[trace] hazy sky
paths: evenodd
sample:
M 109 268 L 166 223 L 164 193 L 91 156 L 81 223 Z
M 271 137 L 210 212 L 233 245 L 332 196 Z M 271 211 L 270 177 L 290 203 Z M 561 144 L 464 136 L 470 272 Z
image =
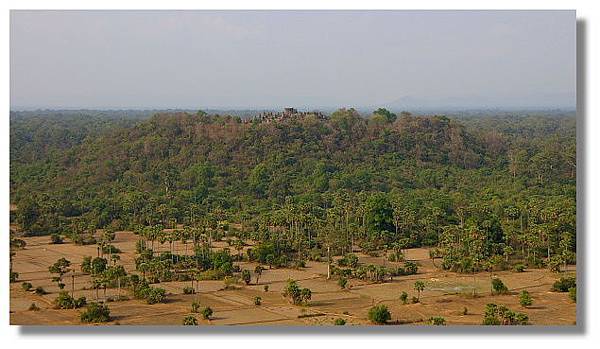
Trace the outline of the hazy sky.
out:
M 299 107 L 384 106 L 397 108 L 474 107 L 575 107 L 576 47 L 575 11 L 440 11 L 436 12 L 404 11 L 235 11 L 12 11 L 10 24 L 11 108 L 142 108 L 277 107 L 286 105 Z

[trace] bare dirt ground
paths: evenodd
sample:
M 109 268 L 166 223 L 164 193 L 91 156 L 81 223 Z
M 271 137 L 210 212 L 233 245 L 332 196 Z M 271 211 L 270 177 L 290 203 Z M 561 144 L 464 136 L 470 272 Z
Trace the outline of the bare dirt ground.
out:
M 334 279 L 326 280 L 327 268 L 326 263 L 310 262 L 303 269 L 265 269 L 257 286 L 254 276 L 250 285 L 240 285 L 234 290 L 225 290 L 223 281 L 199 281 L 199 294 L 183 295 L 183 287 L 190 286 L 190 282 L 168 282 L 155 285 L 167 289 L 168 303 L 151 305 L 135 299 L 108 303 L 113 320 L 108 325 L 180 325 L 184 317 L 190 314 L 191 303 L 195 300 L 213 309 L 214 315 L 211 320 L 203 320 L 198 316 L 199 325 L 332 325 L 337 318 L 344 318 L 348 325 L 368 325 L 367 312 L 373 305 L 386 304 L 392 315 L 391 323 L 422 325 L 432 316 L 443 316 L 448 325 L 477 325 L 482 323 L 484 307 L 488 303 L 504 304 L 513 310 L 527 313 L 532 325 L 574 325 L 576 320 L 576 307 L 566 293 L 550 292 L 551 285 L 560 276 L 541 269 L 529 269 L 522 273 L 507 271 L 493 273 L 506 284 L 511 292 L 505 295 L 490 295 L 490 272 L 478 273 L 473 276 L 442 271 L 433 265 L 427 249 L 406 250 L 406 259 L 419 263 L 419 274 L 395 278 L 391 281 L 377 284 L 350 279 L 348 289 L 342 291 Z M 14 325 L 80 325 L 79 316 L 81 310 L 55 310 L 51 304 L 60 290 L 53 281 L 47 267 L 63 256 L 73 263 L 72 268 L 79 270 L 83 256 L 97 256 L 96 246 L 77 246 L 69 242 L 59 245 L 49 244 L 49 236 L 23 238 L 28 243 L 24 250 L 18 250 L 13 260 L 13 270 L 19 273 L 19 281 L 10 285 L 10 322 Z M 312 300 L 308 306 L 292 306 L 280 294 L 288 278 L 296 279 L 301 287 L 312 289 Z M 118 232 L 114 245 L 122 250 L 120 263 L 130 272 L 134 271 L 135 244 L 137 237 L 129 232 Z M 75 297 L 85 296 L 89 300 L 96 300 L 96 292 L 90 289 L 90 276 L 81 275 L 75 278 Z M 406 291 L 410 297 L 418 295 L 412 287 L 417 279 L 425 283 L 420 303 L 403 305 L 399 298 L 402 291 Z M 30 282 L 35 287 L 42 286 L 49 294 L 41 296 L 22 290 L 21 282 Z M 533 305 L 526 308 L 520 307 L 518 293 L 522 290 L 529 291 L 534 300 Z M 380 257 L 370 257 L 359 253 L 360 263 L 395 265 Z M 244 269 L 254 270 L 255 263 L 238 263 Z M 71 291 L 71 279 L 65 276 L 65 290 Z M 40 311 L 28 311 L 29 306 L 34 302 L 40 307 Z M 168 244 L 161 245 L 156 242 L 157 251 L 168 250 Z M 260 306 L 254 305 L 255 296 L 263 298 Z M 179 242 L 175 248 L 182 254 L 185 247 Z M 117 289 L 108 289 L 107 296 L 117 295 Z M 217 248 L 227 247 L 225 243 L 219 242 Z M 469 296 L 475 287 L 477 297 Z M 263 291 L 265 284 L 269 286 L 268 292 Z M 98 296 L 103 299 L 103 291 Z

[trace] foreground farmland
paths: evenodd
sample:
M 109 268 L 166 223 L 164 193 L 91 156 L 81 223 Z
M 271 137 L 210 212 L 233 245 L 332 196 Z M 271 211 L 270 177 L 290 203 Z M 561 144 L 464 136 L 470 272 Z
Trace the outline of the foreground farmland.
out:
M 373 305 L 386 304 L 391 313 L 391 324 L 426 324 L 429 318 L 442 316 L 448 325 L 481 325 L 485 304 L 492 303 L 505 305 L 511 309 L 526 313 L 529 317 L 529 323 L 535 325 L 573 325 L 576 320 L 576 306 L 565 293 L 550 292 L 552 284 L 560 276 L 545 269 L 529 269 L 521 273 L 506 271 L 492 273 L 508 286 L 509 292 L 503 295 L 490 295 L 491 273 L 461 274 L 439 270 L 431 261 L 427 248 L 405 250 L 406 259 L 417 262 L 419 266 L 418 275 L 398 276 L 383 283 L 370 283 L 350 278 L 348 289 L 341 289 L 335 279 L 327 280 L 327 264 L 319 262 L 308 262 L 305 269 L 265 269 L 257 285 L 254 276 L 249 286 L 242 283 L 226 289 L 223 281 L 199 281 L 196 294 L 184 294 L 183 289 L 191 282 L 164 282 L 159 285 L 167 290 L 167 303 L 150 305 L 142 301 L 133 299 L 109 303 L 113 325 L 180 325 L 184 317 L 190 314 L 191 303 L 196 300 L 203 306 L 209 306 L 215 313 L 210 320 L 198 319 L 200 325 L 333 325 L 336 319 L 344 319 L 347 325 L 368 325 L 367 313 Z M 10 323 L 16 325 L 80 325 L 79 310 L 53 310 L 53 300 L 57 297 L 59 290 L 47 268 L 62 256 L 73 262 L 72 269 L 79 270 L 83 256 L 96 256 L 96 245 L 77 246 L 69 242 L 51 245 L 49 237 L 24 237 L 27 245 L 13 257 L 13 270 L 19 273 L 19 281 L 11 284 Z M 136 273 L 134 264 L 136 235 L 129 232 L 118 232 L 113 244 L 122 251 L 119 263 L 130 273 Z M 308 305 L 294 306 L 281 296 L 282 290 L 289 278 L 297 280 L 299 285 L 312 289 L 312 298 Z M 104 300 L 104 292 L 92 290 L 89 276 L 81 274 L 74 279 L 74 293 L 76 297 L 84 296 L 89 300 Z M 399 298 L 403 290 L 411 296 L 418 295 L 413 286 L 418 279 L 426 285 L 420 296 L 420 303 L 403 305 Z M 387 265 L 395 264 L 380 257 L 371 257 L 358 253 L 360 263 Z M 534 301 L 533 305 L 526 308 L 519 306 L 519 293 L 522 289 L 529 291 Z M 49 294 L 40 295 L 22 289 L 21 282 L 29 282 L 35 287 L 42 286 Z M 243 269 L 254 270 L 256 263 L 236 262 Z M 71 276 L 65 276 L 66 290 L 71 291 Z M 119 290 L 110 288 L 106 292 L 106 296 L 115 296 Z M 33 302 L 39 307 L 39 311 L 27 310 Z M 215 249 L 227 247 L 224 242 L 215 243 Z M 262 297 L 261 305 L 254 305 L 255 297 Z M 168 243 L 157 250 L 168 249 Z M 120 290 L 121 295 L 127 294 L 128 290 Z M 475 286 L 476 296 L 471 295 Z M 569 267 L 570 274 L 575 268 Z

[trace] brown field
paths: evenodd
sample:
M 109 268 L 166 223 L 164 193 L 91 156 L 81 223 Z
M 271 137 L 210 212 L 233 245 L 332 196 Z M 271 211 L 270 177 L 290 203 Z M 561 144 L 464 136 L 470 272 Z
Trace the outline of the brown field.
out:
M 506 295 L 491 296 L 490 291 L 490 273 L 475 273 L 476 297 L 472 297 L 473 276 L 442 271 L 433 266 L 427 249 L 411 249 L 406 252 L 406 258 L 419 263 L 419 274 L 410 276 L 394 277 L 392 281 L 376 284 L 350 279 L 350 290 L 341 290 L 335 280 L 326 280 L 327 267 L 325 263 L 308 262 L 307 267 L 300 270 L 290 269 L 268 269 L 263 272 L 259 285 L 255 285 L 254 275 L 250 286 L 240 285 L 234 290 L 224 290 L 224 281 L 200 281 L 197 295 L 183 295 L 183 286 L 190 286 L 190 282 L 166 282 L 159 285 L 168 291 L 168 303 L 151 305 L 135 299 L 108 303 L 113 320 L 108 325 L 180 325 L 184 316 L 189 315 L 191 302 L 196 299 L 204 306 L 210 306 L 214 311 L 214 317 L 209 321 L 197 316 L 200 325 L 332 325 L 336 317 L 345 319 L 348 325 L 368 325 L 367 312 L 375 304 L 386 304 L 392 315 L 392 323 L 422 325 L 432 316 L 444 316 L 448 325 L 481 325 L 485 303 L 504 304 L 513 310 L 527 313 L 532 325 L 573 325 L 576 321 L 576 307 L 567 294 L 550 292 L 551 285 L 560 276 L 541 269 L 528 269 L 524 274 L 507 271 L 493 273 L 506 284 L 511 292 Z M 14 325 L 80 325 L 79 316 L 80 310 L 54 310 L 52 304 L 58 293 L 58 287 L 52 281 L 47 267 L 63 256 L 71 261 L 77 271 L 83 256 L 96 256 L 96 246 L 76 246 L 70 242 L 60 245 L 49 244 L 49 236 L 23 238 L 27 243 L 25 249 L 17 251 L 13 261 L 13 270 L 19 273 L 19 281 L 10 285 L 10 323 Z M 308 306 L 293 306 L 280 295 L 287 278 L 296 279 L 301 286 L 312 289 L 312 300 Z M 129 272 L 133 271 L 136 236 L 128 232 L 118 232 L 114 245 L 123 251 L 120 262 Z M 405 290 L 411 297 L 416 294 L 412 287 L 416 280 L 423 280 L 426 286 L 422 294 L 420 303 L 403 305 L 399 299 L 400 293 Z M 75 278 L 75 297 L 86 296 L 88 300 L 96 299 L 96 291 L 88 290 L 90 277 L 83 275 Z M 22 290 L 21 282 L 32 282 L 33 287 L 42 286 L 50 294 L 39 296 Z M 522 290 L 529 290 L 534 300 L 533 306 L 526 308 L 520 307 L 518 293 Z M 393 265 L 383 258 L 358 254 L 361 262 Z M 243 269 L 254 269 L 255 263 L 239 263 Z M 33 301 L 40 307 L 40 311 L 27 311 Z M 257 306 L 252 302 L 255 296 L 262 296 L 262 305 Z M 71 291 L 71 279 L 67 275 L 65 290 Z M 108 289 L 107 296 L 116 296 L 117 289 Z M 176 250 L 183 252 L 183 246 L 178 242 Z M 168 244 L 159 246 L 159 250 L 168 250 Z M 269 285 L 269 292 L 263 290 L 264 285 Z M 467 315 L 462 315 L 465 307 L 469 310 Z M 218 243 L 216 247 L 224 247 L 226 243 Z M 576 271 L 573 266 L 569 272 Z M 100 298 L 104 296 L 101 289 Z

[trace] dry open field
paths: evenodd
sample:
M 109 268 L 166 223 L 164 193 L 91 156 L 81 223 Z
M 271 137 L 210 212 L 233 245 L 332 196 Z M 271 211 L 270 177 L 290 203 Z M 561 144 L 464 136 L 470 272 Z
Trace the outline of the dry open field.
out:
M 169 282 L 159 284 L 168 291 L 168 302 L 164 304 L 148 305 L 144 301 L 132 300 L 109 303 L 113 325 L 180 325 L 184 316 L 189 315 L 191 301 L 198 300 L 204 306 L 210 306 L 214 311 L 214 317 L 209 321 L 199 319 L 199 325 L 332 325 L 336 318 L 344 318 L 348 325 L 368 325 L 367 314 L 369 308 L 377 304 L 387 304 L 392 314 L 392 323 L 420 325 L 433 316 L 444 316 L 448 325 L 476 325 L 481 323 L 486 303 L 503 304 L 514 310 L 528 313 L 532 325 L 573 325 L 576 320 L 576 307 L 567 294 L 550 292 L 551 284 L 559 277 L 545 270 L 530 269 L 523 273 L 505 272 L 494 273 L 510 288 L 511 294 L 495 296 L 490 295 L 490 273 L 475 274 L 475 281 L 478 297 L 466 296 L 472 292 L 473 276 L 441 271 L 434 267 L 426 249 L 413 249 L 406 252 L 407 259 L 419 263 L 419 274 L 410 276 L 396 277 L 390 282 L 373 284 L 351 279 L 349 290 L 341 290 L 335 280 L 326 280 L 327 267 L 325 263 L 309 262 L 304 269 L 268 269 L 263 272 L 259 285 L 251 284 L 235 290 L 224 290 L 224 281 L 200 281 L 197 295 L 184 295 L 182 289 L 190 282 Z M 47 268 L 60 257 L 66 257 L 77 271 L 83 256 L 96 256 L 96 246 L 76 246 L 69 242 L 61 245 L 51 245 L 47 236 L 23 238 L 28 243 L 24 250 L 19 250 L 13 260 L 14 270 L 19 273 L 19 282 L 11 284 L 10 321 L 12 325 L 79 325 L 79 310 L 54 310 L 51 303 L 59 292 Z M 287 278 L 298 280 L 299 284 L 312 290 L 312 300 L 308 306 L 292 306 L 280 295 Z M 118 232 L 114 244 L 123 251 L 120 263 L 124 265 L 128 272 L 133 271 L 136 236 L 128 232 Z M 423 280 L 426 286 L 420 303 L 403 305 L 399 299 L 400 293 L 405 290 L 410 296 L 417 295 L 412 286 L 416 280 Z M 83 289 L 90 286 L 88 276 L 78 276 L 75 280 L 75 297 L 85 296 L 90 300 L 96 299 L 95 291 Z M 44 287 L 50 294 L 39 296 L 22 290 L 21 283 L 25 281 Z M 520 306 L 518 294 L 522 290 L 529 290 L 534 300 L 534 305 L 525 309 Z M 362 263 L 392 264 L 381 258 L 358 254 Z M 40 307 L 40 311 L 27 311 L 33 301 Z M 262 296 L 262 305 L 257 306 L 252 302 L 255 296 Z M 240 263 L 242 268 L 253 270 L 255 263 Z M 71 290 L 71 280 L 66 277 L 66 290 Z M 106 295 L 116 295 L 117 289 L 109 289 Z M 469 310 L 467 315 L 462 315 L 465 307 Z M 268 293 L 264 291 L 264 285 L 269 285 Z M 168 243 L 161 247 L 167 251 Z

